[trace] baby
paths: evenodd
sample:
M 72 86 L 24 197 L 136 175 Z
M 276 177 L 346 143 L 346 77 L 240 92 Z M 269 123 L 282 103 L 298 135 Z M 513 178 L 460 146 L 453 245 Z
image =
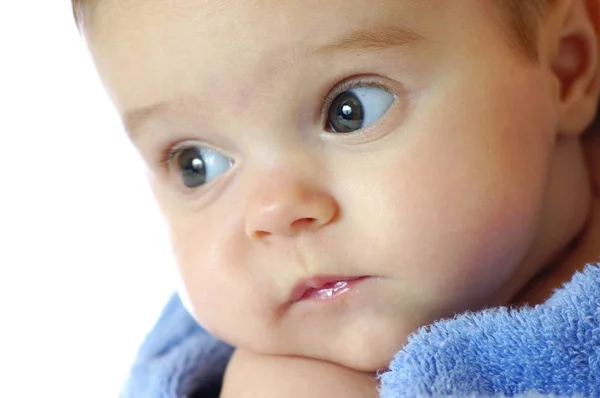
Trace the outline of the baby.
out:
M 582 138 L 595 117 L 600 89 L 598 24 L 600 20 L 597 0 L 218 0 L 80 0 L 75 4 L 76 16 L 101 77 L 133 143 L 147 163 L 152 186 L 168 224 L 188 309 L 203 327 L 237 349 L 228 369 L 223 392 L 224 397 L 377 396 L 374 374 L 385 368 L 417 328 L 461 312 L 512 303 L 539 303 L 600 252 L 600 241 L 590 242 L 586 234 L 598 228 L 590 167 L 584 152 L 595 141 Z

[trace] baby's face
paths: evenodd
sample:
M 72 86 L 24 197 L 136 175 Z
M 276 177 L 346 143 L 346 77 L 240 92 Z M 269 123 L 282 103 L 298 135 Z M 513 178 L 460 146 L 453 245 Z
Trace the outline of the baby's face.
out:
M 103 0 L 95 11 L 88 38 L 98 68 L 136 146 L 148 164 L 157 198 L 170 226 L 174 250 L 192 312 L 206 328 L 233 345 L 266 353 L 315 357 L 366 371 L 384 367 L 414 329 L 441 317 L 507 300 L 525 283 L 519 269 L 530 255 L 542 212 L 547 171 L 554 135 L 554 117 L 549 86 L 543 72 L 510 47 L 489 1 L 467 0 L 461 2 L 390 0 L 183 1 Z

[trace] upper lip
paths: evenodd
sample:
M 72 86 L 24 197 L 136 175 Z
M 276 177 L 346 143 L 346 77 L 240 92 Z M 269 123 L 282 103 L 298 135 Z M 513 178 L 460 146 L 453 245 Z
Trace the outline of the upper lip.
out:
M 351 281 L 363 278 L 366 276 L 353 276 L 331 275 L 317 275 L 302 280 L 297 283 L 293 289 L 290 298 L 290 302 L 296 302 L 302 299 L 302 298 L 308 291 L 313 290 L 317 290 L 323 288 L 325 285 L 337 282 L 344 282 Z

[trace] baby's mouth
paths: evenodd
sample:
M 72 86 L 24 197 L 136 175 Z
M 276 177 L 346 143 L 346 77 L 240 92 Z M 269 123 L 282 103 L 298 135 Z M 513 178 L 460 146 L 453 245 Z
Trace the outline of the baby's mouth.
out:
M 309 300 L 326 301 L 334 299 L 348 293 L 356 285 L 369 277 L 365 276 L 355 277 L 337 276 L 316 276 L 302 281 L 296 285 L 292 293 L 291 298 L 291 303 Z

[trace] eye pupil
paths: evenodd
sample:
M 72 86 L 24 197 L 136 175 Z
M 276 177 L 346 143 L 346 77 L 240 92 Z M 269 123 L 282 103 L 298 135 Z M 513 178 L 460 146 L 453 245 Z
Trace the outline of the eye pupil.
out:
M 364 121 L 364 110 L 361 102 L 356 95 L 349 91 L 347 91 L 339 95 L 333 102 L 330 109 L 328 123 L 333 131 L 341 133 L 346 133 L 353 132 L 362 128 Z
M 187 148 L 181 152 L 179 159 L 179 165 L 181 172 L 181 177 L 184 184 L 189 188 L 194 188 L 204 184 L 207 180 L 206 167 L 201 151 L 197 148 Z

